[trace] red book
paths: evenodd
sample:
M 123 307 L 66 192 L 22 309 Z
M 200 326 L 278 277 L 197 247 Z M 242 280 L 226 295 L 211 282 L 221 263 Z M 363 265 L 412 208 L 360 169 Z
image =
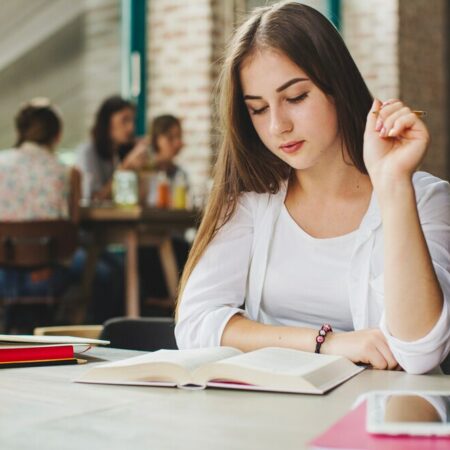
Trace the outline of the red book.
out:
M 72 345 L 35 346 L 0 347 L 0 364 L 15 362 L 38 361 L 73 359 L 74 357 L 74 350 Z
M 366 402 L 364 402 L 339 420 L 324 433 L 309 443 L 309 448 L 316 450 L 336 450 L 340 449 L 351 450 L 450 450 L 450 438 L 447 437 L 409 436 L 402 435 L 398 436 L 376 435 L 366 432 Z

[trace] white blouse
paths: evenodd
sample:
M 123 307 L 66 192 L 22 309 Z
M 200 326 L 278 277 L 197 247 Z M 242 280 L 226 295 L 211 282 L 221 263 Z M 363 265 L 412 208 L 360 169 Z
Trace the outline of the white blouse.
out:
M 192 272 L 181 297 L 175 334 L 179 348 L 193 348 L 219 346 L 224 328 L 231 317 L 239 312 L 251 320 L 264 322 L 261 306 L 271 243 L 274 239 L 275 225 L 283 206 L 287 190 L 286 182 L 277 194 L 259 194 L 252 192 L 241 194 L 234 216 L 219 231 L 210 243 Z M 439 320 L 426 336 L 411 342 L 399 340 L 389 333 L 384 315 L 384 275 L 383 232 L 379 207 L 375 195 L 358 229 L 347 278 L 350 308 L 354 331 L 378 326 L 385 336 L 396 359 L 408 373 L 425 373 L 435 368 L 444 360 L 450 349 L 450 184 L 425 172 L 416 172 L 413 177 L 413 181 L 420 221 L 433 263 L 444 297 L 444 306 Z M 333 317 L 329 317 L 329 322 L 333 323 Z
M 261 316 L 264 323 L 279 325 L 314 328 L 318 329 L 332 318 L 333 331 L 353 331 L 353 325 L 350 307 L 347 280 L 350 269 L 351 258 L 356 241 L 357 231 L 338 237 L 320 239 L 312 237 L 301 228 L 290 215 L 285 205 L 283 205 L 274 230 L 273 240 L 270 247 L 266 274 L 261 301 Z

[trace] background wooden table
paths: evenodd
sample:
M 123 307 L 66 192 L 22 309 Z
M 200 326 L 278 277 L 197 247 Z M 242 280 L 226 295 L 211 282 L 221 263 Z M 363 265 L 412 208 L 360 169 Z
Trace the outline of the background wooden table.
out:
M 199 211 L 185 210 L 145 208 L 138 206 L 122 208 L 111 206 L 107 207 L 82 207 L 81 212 L 81 228 L 92 235 L 92 239 L 88 249 L 88 256 L 82 282 L 82 287 L 84 302 L 76 319 L 76 323 L 82 323 L 88 302 L 91 295 L 91 288 L 97 261 L 102 250 L 109 244 L 120 244 L 124 246 L 126 251 L 126 262 L 125 266 L 126 288 L 125 298 L 126 315 L 130 317 L 138 317 L 140 313 L 138 250 L 139 245 L 154 245 L 158 247 L 171 301 L 175 300 L 179 278 L 177 265 L 171 241 L 171 237 L 174 232 L 184 232 L 188 229 L 197 226 L 200 215 Z
M 104 449 L 113 450 L 134 449 L 180 449 L 184 450 L 257 449 L 305 449 L 306 444 L 347 412 L 359 395 L 375 389 L 418 390 L 450 390 L 450 377 L 442 375 L 415 376 L 399 372 L 367 370 L 323 396 L 206 389 L 202 391 L 189 391 L 173 388 L 138 387 L 78 384 L 70 381 L 92 366 L 90 362 L 86 365 L 7 369 L 0 369 L 0 425 L 1 447 L 6 450 L 40 449 L 57 450 Z M 97 348 L 91 354 L 105 360 L 114 360 L 137 355 L 141 352 Z

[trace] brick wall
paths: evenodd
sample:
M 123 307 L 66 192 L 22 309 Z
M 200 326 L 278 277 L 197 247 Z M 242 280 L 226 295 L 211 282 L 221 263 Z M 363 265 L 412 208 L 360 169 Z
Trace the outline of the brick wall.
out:
M 179 156 L 178 162 L 187 169 L 192 183 L 197 185 L 205 181 L 210 171 L 211 141 L 211 98 L 212 78 L 211 73 L 213 29 L 211 0 L 198 0 L 191 2 L 180 0 L 154 0 L 149 2 L 148 21 L 148 116 L 149 120 L 160 114 L 169 113 L 181 118 L 183 126 L 185 147 Z
M 427 110 L 428 115 L 424 119 L 429 129 L 432 141 L 422 169 L 444 178 L 450 179 L 450 170 L 449 113 L 448 109 L 449 95 L 448 77 L 449 73 L 449 63 L 447 49 L 449 38 L 448 30 L 449 22 L 449 5 L 447 0 L 436 0 L 425 2 L 421 0 L 399 0 L 399 60 L 400 82 L 400 97 L 415 109 Z
M 446 0 L 435 0 L 428 2 L 420 0 L 373 0 L 369 1 L 345 0 L 342 2 L 343 36 L 355 60 L 373 95 L 382 99 L 399 98 L 414 109 L 426 110 L 428 114 L 425 120 L 432 138 L 432 143 L 421 168 L 443 178 L 450 178 L 449 136 L 448 123 L 449 90 L 448 81 L 449 70 L 448 53 L 449 23 L 448 4 Z
M 351 0 L 345 0 L 341 2 L 342 7 L 341 11 L 342 35 L 356 63 L 373 95 L 381 99 L 395 98 L 399 96 L 398 42 L 398 0 L 373 0 L 369 1 Z

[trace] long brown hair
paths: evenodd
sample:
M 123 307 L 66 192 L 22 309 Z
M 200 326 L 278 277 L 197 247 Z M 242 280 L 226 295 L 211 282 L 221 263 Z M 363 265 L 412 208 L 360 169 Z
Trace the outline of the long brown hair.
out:
M 238 29 L 230 43 L 224 61 L 219 82 L 219 116 L 221 120 L 222 141 L 213 171 L 213 187 L 200 226 L 181 279 L 178 298 L 180 299 L 188 278 L 217 231 L 233 216 L 240 194 L 244 192 L 275 193 L 279 191 L 281 183 L 289 177 L 290 167 L 266 148 L 256 133 L 243 98 L 239 74 L 241 66 L 245 59 L 258 49 L 268 48 L 280 51 L 297 64 L 324 93 L 333 98 L 335 104 L 340 136 L 352 162 L 360 172 L 367 174 L 363 159 L 363 137 L 367 113 L 371 107 L 372 97 L 342 38 L 332 24 L 317 10 L 297 2 L 282 2 L 271 6 L 256 8 L 245 22 Z
M 95 121 L 91 131 L 92 138 L 95 150 L 101 159 L 112 160 L 114 152 L 113 147 L 114 145 L 110 135 L 111 119 L 114 114 L 120 111 L 127 109 L 135 110 L 135 107 L 133 103 L 117 95 L 115 95 L 105 99 L 97 110 L 95 117 Z M 122 145 L 123 148 L 119 148 L 119 156 L 121 156 L 129 150 L 132 146 L 131 142 L 130 145 Z

